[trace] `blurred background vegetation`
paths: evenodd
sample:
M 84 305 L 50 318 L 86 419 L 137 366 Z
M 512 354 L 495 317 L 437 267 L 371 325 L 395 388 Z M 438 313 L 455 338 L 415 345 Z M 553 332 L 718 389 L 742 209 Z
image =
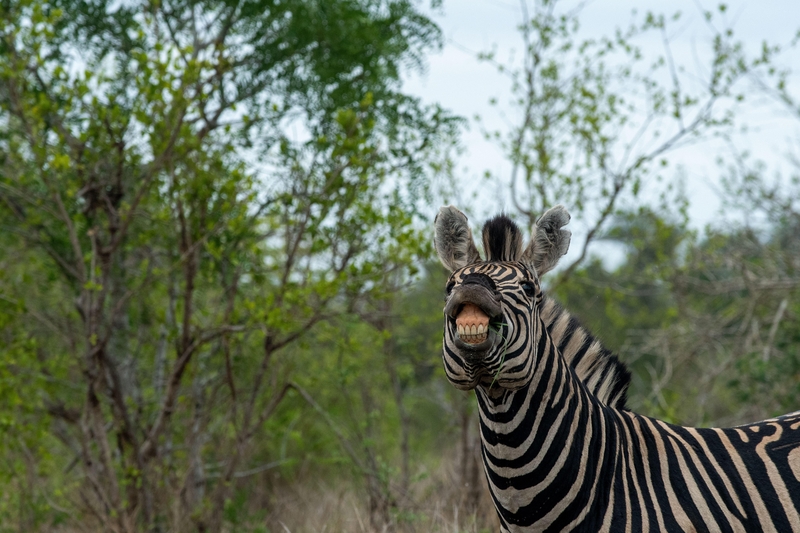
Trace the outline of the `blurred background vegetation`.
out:
M 482 193 L 466 199 L 456 168 L 465 119 L 403 92 L 402 76 L 443 45 L 443 34 L 421 5 L 407 0 L 154 1 L 16 0 L 0 4 L 0 531 L 214 531 L 481 531 L 497 529 L 479 463 L 473 398 L 448 386 L 440 368 L 441 312 L 445 271 L 433 261 L 430 225 L 438 206 L 458 199 L 476 223 L 499 209 Z M 710 31 L 699 74 L 682 68 L 670 53 L 669 30 L 681 18 L 647 13 L 607 37 L 583 37 L 579 9 L 550 0 L 530 0 L 520 29 L 521 63 L 504 66 L 491 52 L 478 55 L 511 76 L 514 115 L 506 131 L 489 131 L 513 168 L 510 178 L 488 173 L 478 190 L 507 190 L 509 214 L 528 228 L 546 207 L 563 202 L 578 223 L 571 258 L 545 281 L 547 288 L 628 363 L 634 375 L 630 406 L 639 412 L 690 425 L 733 425 L 797 409 L 800 390 L 800 170 L 796 153 L 787 155 L 784 176 L 735 145 L 742 105 L 767 98 L 800 121 L 800 104 L 778 59 L 793 43 L 770 43 L 748 51 L 725 22 L 725 5 L 704 13 Z M 671 159 L 679 148 L 711 138 L 731 141 L 718 167 L 722 208 L 744 214 L 741 223 L 692 227 L 684 181 Z M 654 57 L 636 45 L 646 34 L 664 37 L 663 53 Z

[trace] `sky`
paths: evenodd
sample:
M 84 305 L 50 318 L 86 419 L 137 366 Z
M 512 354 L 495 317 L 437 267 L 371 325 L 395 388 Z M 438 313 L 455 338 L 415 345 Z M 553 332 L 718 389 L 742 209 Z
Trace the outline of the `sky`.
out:
M 488 169 L 507 179 L 512 169 L 497 144 L 484 138 L 473 117 L 478 114 L 489 129 L 507 130 L 516 117 L 508 103 L 511 94 L 509 79 L 490 64 L 478 61 L 473 53 L 494 49 L 501 63 L 521 57 L 522 41 L 516 28 L 522 21 L 520 2 L 512 0 L 443 0 L 441 8 L 427 11 L 442 29 L 446 42 L 443 51 L 429 55 L 426 72 L 409 74 L 404 81 L 406 90 L 428 102 L 437 102 L 454 112 L 469 119 L 470 126 L 462 138 L 464 153 L 459 159 L 456 175 L 466 191 L 481 191 L 485 185 L 480 176 Z M 631 12 L 635 7 L 640 15 L 648 11 L 669 14 L 680 10 L 682 19 L 669 30 L 675 63 L 686 65 L 688 73 L 698 68 L 712 35 L 702 16 L 702 10 L 715 8 L 719 2 L 674 0 L 670 2 L 614 0 L 596 0 L 587 3 L 581 14 L 581 36 L 609 35 L 618 25 L 627 26 L 632 19 Z M 683 173 L 691 204 L 689 212 L 692 225 L 698 228 L 719 222 L 722 215 L 740 223 L 747 215 L 743 213 L 722 213 L 716 190 L 720 189 L 718 157 L 727 157 L 726 147 L 721 143 L 712 141 L 670 154 L 671 168 Z M 800 142 L 800 120 L 789 118 L 784 108 L 764 98 L 748 103 L 739 115 L 740 125 L 747 125 L 749 131 L 734 138 L 737 145 L 750 151 L 753 157 L 765 160 L 771 172 L 788 172 L 786 154 Z M 759 50 L 764 39 L 778 43 L 788 43 L 800 27 L 800 4 L 793 0 L 741 0 L 728 3 L 727 20 L 748 49 Z M 474 216 L 483 217 L 503 208 L 508 201 L 497 194 L 482 193 Z M 663 53 L 663 45 L 658 35 L 640 42 L 646 54 Z M 800 57 L 795 50 L 783 55 L 781 60 L 785 65 L 800 64 Z M 791 81 L 795 94 L 800 98 L 800 85 L 794 77 Z M 497 98 L 499 105 L 495 107 L 488 105 L 491 98 Z M 567 7 L 576 3 L 563 2 Z

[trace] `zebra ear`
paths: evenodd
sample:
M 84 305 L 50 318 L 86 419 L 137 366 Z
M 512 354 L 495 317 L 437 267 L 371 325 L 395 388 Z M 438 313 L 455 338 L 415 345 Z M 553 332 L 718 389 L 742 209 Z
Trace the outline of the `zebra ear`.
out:
M 532 265 L 540 276 L 554 268 L 558 261 L 568 250 L 571 238 L 571 231 L 561 228 L 569 222 L 570 216 L 564 205 L 557 205 L 544 213 L 534 226 L 531 241 L 522 256 L 522 261 Z
M 451 271 L 457 270 L 467 265 L 481 260 L 480 255 L 475 245 L 467 218 L 463 213 L 453 206 L 441 207 L 434 221 L 435 229 L 434 245 L 439 258 L 443 265 Z

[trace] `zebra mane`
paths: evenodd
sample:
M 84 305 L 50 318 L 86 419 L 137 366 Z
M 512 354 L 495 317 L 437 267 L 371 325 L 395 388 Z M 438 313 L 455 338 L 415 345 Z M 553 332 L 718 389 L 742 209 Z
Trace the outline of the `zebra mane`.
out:
M 485 223 L 482 232 L 483 245 L 487 261 L 507 261 L 509 262 L 518 261 L 522 255 L 523 249 L 522 235 L 518 227 L 510 218 L 503 214 L 501 214 L 490 219 Z
M 627 393 L 631 378 L 630 372 L 622 362 L 596 338 L 573 316 L 552 298 L 545 296 L 540 313 L 553 342 L 567 362 L 587 388 L 596 398 L 607 406 L 622 409 L 626 409 Z

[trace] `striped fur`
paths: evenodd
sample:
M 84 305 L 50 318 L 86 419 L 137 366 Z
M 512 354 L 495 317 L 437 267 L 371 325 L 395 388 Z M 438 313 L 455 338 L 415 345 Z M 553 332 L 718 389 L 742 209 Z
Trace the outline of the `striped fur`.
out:
M 564 309 L 553 299 L 545 296 L 540 312 L 543 321 L 552 341 L 579 378 L 591 393 L 601 402 L 612 407 L 625 408 L 630 380 L 630 373 L 622 362 L 595 337 L 579 323 L 577 319 Z
M 523 262 L 493 261 L 469 264 L 450 275 L 448 301 L 456 301 L 470 286 L 485 277 L 480 287 L 495 289 L 470 289 L 475 305 L 487 310 L 493 308 L 485 299 L 501 302 L 501 312 L 489 317 L 494 337 L 484 345 L 471 346 L 459 339 L 453 325 L 458 308 L 446 307 L 443 361 L 448 379 L 460 388 L 474 388 L 479 405 L 483 458 L 488 482 L 504 531 L 670 532 L 675 531 L 800 532 L 800 412 L 737 428 L 692 428 L 676 426 L 628 411 L 623 407 L 628 375 L 624 367 L 564 311 L 543 296 L 535 271 Z M 506 249 L 499 242 L 494 249 Z

